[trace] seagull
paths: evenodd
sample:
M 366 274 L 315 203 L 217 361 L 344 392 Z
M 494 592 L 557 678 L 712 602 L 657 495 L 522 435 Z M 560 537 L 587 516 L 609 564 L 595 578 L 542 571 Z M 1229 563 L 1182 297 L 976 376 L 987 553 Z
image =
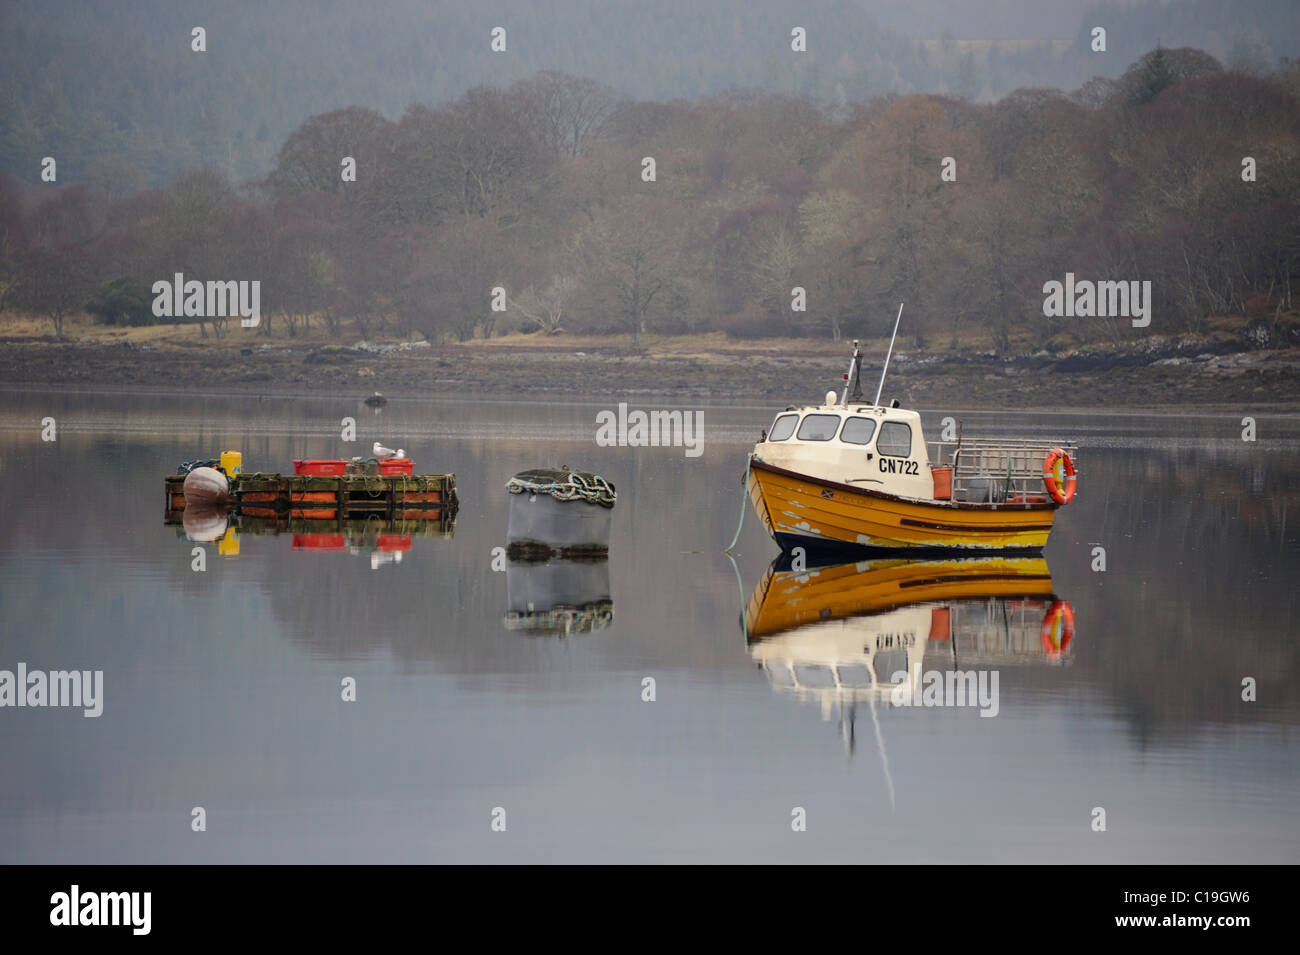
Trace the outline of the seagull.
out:
M 406 458 L 406 452 L 402 449 L 393 450 L 385 447 L 376 441 L 372 449 L 374 457 L 379 460 L 387 460 L 391 458 Z

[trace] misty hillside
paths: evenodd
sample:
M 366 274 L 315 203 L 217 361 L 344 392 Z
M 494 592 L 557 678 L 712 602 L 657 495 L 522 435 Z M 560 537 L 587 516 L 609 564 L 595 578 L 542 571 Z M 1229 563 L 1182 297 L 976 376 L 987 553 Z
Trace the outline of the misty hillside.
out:
M 160 276 L 247 277 L 261 281 L 260 334 L 293 338 L 322 327 L 336 345 L 381 336 L 439 344 L 527 332 L 628 335 L 724 332 L 734 339 L 887 335 L 887 318 L 900 301 L 908 302 L 912 342 L 957 348 L 974 333 L 1001 354 L 1143 341 L 1147 328 L 1201 342 L 1231 315 L 1231 335 L 1253 348 L 1300 346 L 1293 291 L 1300 286 L 1300 62 L 1261 76 L 1228 69 L 1201 49 L 1156 47 L 1114 80 L 1092 79 L 1074 96 L 1031 88 L 986 105 L 935 94 L 881 97 L 840 112 L 806 98 L 748 91 L 674 102 L 630 101 L 588 78 L 546 71 L 504 87 L 479 86 L 441 107 L 409 107 L 395 122 L 368 108 L 350 107 L 304 118 L 283 142 L 264 181 L 239 184 L 212 168 L 193 168 L 162 188 L 125 188 L 132 167 L 96 159 L 87 183 L 31 184 L 0 174 L 0 308 L 45 321 L 60 339 L 65 319 L 88 313 L 104 325 L 196 324 L 201 337 L 224 336 L 229 310 L 161 310 L 153 299 Z M 1119 305 L 1080 323 L 1045 304 L 1046 283 L 1074 274 L 1138 285 L 1145 306 Z
M 1287 0 L 1183 0 L 1095 5 L 1082 14 L 1073 0 L 991 0 L 985 3 L 915 0 L 795 2 L 791 0 L 660 0 L 645 4 L 568 0 L 523 4 L 489 0 L 469 6 L 445 0 L 381 0 L 363 5 L 332 0 L 271 0 L 214 4 L 207 0 L 140 0 L 111 4 L 92 0 L 8 0 L 0 9 L 0 171 L 36 182 L 41 156 L 57 156 L 61 181 L 78 180 L 95 157 L 121 156 L 141 171 L 143 185 L 161 185 L 183 170 L 209 165 L 234 181 L 266 175 L 287 135 L 308 116 L 358 104 L 396 120 L 411 103 L 442 105 L 480 84 L 503 87 L 547 69 L 592 78 L 629 98 L 662 101 L 700 98 L 738 87 L 809 98 L 835 108 L 889 94 L 940 93 L 988 103 L 1020 87 L 1078 88 L 1091 76 L 1115 77 L 1155 44 L 1203 49 L 1227 65 L 1262 71 L 1300 53 L 1300 4 Z M 1091 52 L 1089 30 L 1096 24 L 1108 29 L 1106 54 Z M 489 30 L 507 28 L 507 52 L 489 51 Z M 807 29 L 807 53 L 790 51 L 791 27 Z M 191 28 L 207 31 L 207 51 L 190 50 Z

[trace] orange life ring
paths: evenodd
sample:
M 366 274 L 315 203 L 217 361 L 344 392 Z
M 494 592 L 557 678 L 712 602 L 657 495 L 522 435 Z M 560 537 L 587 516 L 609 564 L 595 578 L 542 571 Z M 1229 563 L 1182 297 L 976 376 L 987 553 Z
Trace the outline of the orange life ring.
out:
M 1049 657 L 1058 657 L 1067 649 L 1073 637 L 1075 624 L 1072 606 L 1068 601 L 1056 600 L 1046 613 L 1041 632 L 1041 640 L 1044 650 Z
M 1073 461 L 1062 448 L 1053 448 L 1046 456 L 1043 467 L 1043 480 L 1049 496 L 1059 505 L 1069 504 L 1076 492 L 1076 471 Z M 1058 480 L 1056 472 L 1058 462 L 1062 466 L 1063 480 Z

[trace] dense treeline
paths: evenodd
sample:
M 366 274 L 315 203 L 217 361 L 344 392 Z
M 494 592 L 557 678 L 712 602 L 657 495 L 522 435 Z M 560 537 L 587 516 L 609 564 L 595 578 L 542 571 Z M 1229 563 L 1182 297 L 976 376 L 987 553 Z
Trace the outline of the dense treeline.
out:
M 628 101 L 595 81 L 548 71 L 504 88 L 478 87 L 446 106 L 411 106 L 396 123 L 367 108 L 352 107 L 312 117 L 288 136 L 267 179 L 237 186 L 212 169 L 193 169 L 161 189 L 138 191 L 111 176 L 70 186 L 0 184 L 0 305 L 49 317 L 59 335 L 64 317 L 86 308 L 107 323 L 153 322 L 151 285 L 179 273 L 192 280 L 261 280 L 262 333 L 295 335 L 305 322 L 323 324 L 342 343 L 379 334 L 460 340 L 518 330 L 642 333 L 723 329 L 733 336 L 880 334 L 904 299 L 917 341 L 945 342 L 978 327 L 998 350 L 1135 334 L 1125 319 L 1045 319 L 1043 285 L 1070 272 L 1089 279 L 1152 282 L 1153 332 L 1197 331 L 1213 314 L 1276 316 L 1292 308 L 1300 262 L 1300 70 L 1292 64 L 1266 77 L 1228 70 L 1200 50 L 1156 48 L 1115 81 L 1094 78 L 1073 94 L 1023 89 L 990 106 L 939 96 L 882 97 L 840 115 L 801 97 L 736 91 L 693 102 Z M 224 322 L 200 321 L 204 334 L 225 334 Z M 1254 160 L 1255 182 L 1243 179 L 1243 158 Z M 344 177 L 347 157 L 356 161 L 355 182 Z M 655 181 L 646 181 L 647 156 L 654 160 Z
M 0 171 L 36 183 L 44 155 L 59 158 L 61 179 L 120 177 L 125 169 L 101 168 L 115 156 L 129 162 L 141 186 L 162 186 L 184 170 L 208 165 L 234 181 L 264 177 L 273 166 L 278 146 L 303 118 L 361 102 L 395 120 L 410 102 L 450 102 L 478 84 L 505 87 L 545 69 L 588 76 L 630 98 L 663 101 L 702 98 L 740 87 L 805 98 L 842 108 L 885 95 L 936 93 L 989 103 L 1020 87 L 1074 88 L 1095 74 L 1113 78 L 1154 44 L 1203 48 L 1229 66 L 1262 69 L 1300 55 L 1300 6 L 1292 0 L 1107 0 L 1080 8 L 1075 0 L 892 0 L 865 4 L 851 0 L 657 0 L 641 3 L 565 0 L 536 4 L 505 0 L 375 0 L 362 4 L 328 0 L 149 0 L 8 0 L 0 6 Z M 489 52 L 489 27 L 499 24 L 509 29 L 507 53 Z M 791 52 L 791 28 L 807 30 L 806 52 Z M 1091 33 L 1096 25 L 1107 29 L 1106 52 L 1094 52 Z M 191 51 L 191 30 L 206 29 L 205 52 Z

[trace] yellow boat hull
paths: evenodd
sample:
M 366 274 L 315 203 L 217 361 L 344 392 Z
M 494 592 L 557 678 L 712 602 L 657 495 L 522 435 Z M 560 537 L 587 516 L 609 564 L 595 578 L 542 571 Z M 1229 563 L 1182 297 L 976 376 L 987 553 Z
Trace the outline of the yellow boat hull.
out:
M 1051 570 L 1042 558 L 1005 558 L 983 557 L 918 561 L 890 558 L 861 563 L 848 563 L 800 571 L 769 568 L 747 602 L 744 616 L 747 636 L 750 640 L 831 619 L 878 613 L 913 604 L 982 598 L 1053 597 Z
M 752 459 L 746 488 L 760 520 L 784 551 L 800 546 L 818 551 L 876 549 L 919 551 L 960 549 L 983 550 L 1042 550 L 1054 525 L 1055 504 L 975 504 L 916 501 L 815 478 Z

